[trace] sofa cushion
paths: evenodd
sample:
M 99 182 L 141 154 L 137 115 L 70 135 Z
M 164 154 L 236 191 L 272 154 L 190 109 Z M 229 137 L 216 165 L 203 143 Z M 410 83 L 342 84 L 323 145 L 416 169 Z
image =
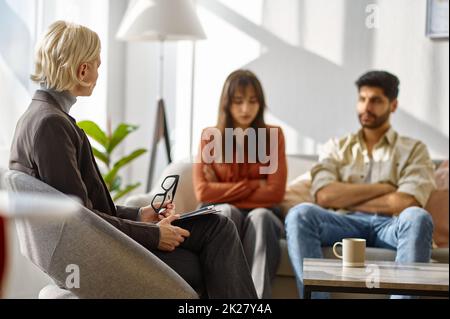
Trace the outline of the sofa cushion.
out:
M 310 192 L 311 186 L 311 180 L 309 172 L 302 174 L 298 177 L 287 186 L 285 195 L 282 202 L 280 204 L 282 211 L 283 216 L 286 216 L 289 210 L 294 206 L 302 203 L 309 202 L 314 202 Z
M 287 246 L 287 243 L 285 239 L 282 239 L 278 242 L 280 242 L 281 255 L 280 262 L 279 266 L 277 270 L 277 275 L 280 276 L 294 276 L 294 274 L 292 270 L 292 265 L 289 258 Z
M 298 204 L 306 202 L 313 202 L 310 191 L 311 183 L 310 170 L 317 161 L 317 156 L 313 155 L 287 155 L 288 169 L 288 175 L 286 191 L 284 198 L 280 205 L 283 217 L 288 213 L 289 209 Z
M 449 161 L 447 160 L 441 163 L 435 172 L 435 177 L 436 185 L 438 190 L 448 190 L 449 188 Z
M 434 242 L 437 247 L 449 247 L 449 190 L 437 190 L 432 192 L 432 193 L 425 208 L 431 215 L 433 220 L 434 226 L 433 238 Z
M 435 177 L 437 190 L 433 191 L 429 199 L 425 208 L 432 216 L 434 224 L 434 229 L 433 238 L 437 247 L 449 247 L 449 192 L 448 188 L 449 182 L 449 164 L 448 160 L 443 162 L 435 172 Z
M 449 263 L 449 248 L 436 248 L 432 250 L 432 254 L 431 258 L 433 262 L 444 263 Z

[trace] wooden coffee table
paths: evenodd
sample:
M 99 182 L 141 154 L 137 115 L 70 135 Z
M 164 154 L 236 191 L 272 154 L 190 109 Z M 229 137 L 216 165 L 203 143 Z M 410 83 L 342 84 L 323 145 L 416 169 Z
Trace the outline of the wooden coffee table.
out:
M 440 263 L 418 263 L 398 264 L 394 262 L 380 261 L 366 261 L 365 267 L 357 268 L 342 267 L 342 261 L 333 259 L 317 259 L 305 258 L 303 263 L 304 281 L 304 299 L 310 299 L 312 291 L 359 293 L 379 294 L 412 295 L 443 297 L 449 297 L 449 265 Z

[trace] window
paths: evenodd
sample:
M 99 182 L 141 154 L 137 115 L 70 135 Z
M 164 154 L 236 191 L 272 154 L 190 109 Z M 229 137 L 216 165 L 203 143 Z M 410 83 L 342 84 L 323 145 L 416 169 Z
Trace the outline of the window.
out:
M 38 1 L 28 0 L 0 0 L 0 102 L 0 166 L 6 167 L 9 155 L 9 147 L 17 120 L 24 111 L 30 100 L 31 82 L 29 79 L 29 74 L 32 67 L 32 53 L 35 41 L 36 20 L 36 16 Z

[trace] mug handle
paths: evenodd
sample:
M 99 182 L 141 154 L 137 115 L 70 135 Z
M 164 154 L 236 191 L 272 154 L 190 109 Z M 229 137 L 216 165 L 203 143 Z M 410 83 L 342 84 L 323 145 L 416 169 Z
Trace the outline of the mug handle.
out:
M 338 254 L 336 251 L 336 247 L 339 245 L 343 246 L 341 245 L 343 245 L 342 242 L 336 242 L 333 246 L 333 252 L 336 257 L 340 259 L 344 258 L 343 257 L 343 256 Z

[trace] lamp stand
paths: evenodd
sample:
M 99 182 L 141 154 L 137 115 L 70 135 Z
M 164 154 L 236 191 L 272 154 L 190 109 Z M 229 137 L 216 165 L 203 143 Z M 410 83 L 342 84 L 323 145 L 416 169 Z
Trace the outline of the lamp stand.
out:
M 146 192 L 148 193 L 151 189 L 152 184 L 153 180 L 153 175 L 155 166 L 158 143 L 163 138 L 165 143 L 166 148 L 166 152 L 168 163 L 172 162 L 170 151 L 170 142 L 168 129 L 166 116 L 165 111 L 165 103 L 162 98 L 157 101 L 157 113 L 155 119 L 155 128 L 151 148 L 150 164 L 148 176 Z
M 192 48 L 192 60 L 191 67 L 192 65 L 191 74 L 191 97 L 190 106 L 189 137 L 189 157 L 191 161 L 193 160 L 192 155 L 193 157 L 193 150 L 192 152 L 193 144 L 193 134 L 194 116 L 195 84 L 195 79 L 196 57 L 196 43 L 194 40 Z
M 162 37 L 160 40 L 160 48 L 159 79 L 159 98 L 157 102 L 157 110 L 155 120 L 154 133 L 151 145 L 151 151 L 147 183 L 146 192 L 148 193 L 151 189 L 153 178 L 158 142 L 163 138 L 165 143 L 167 157 L 169 165 L 172 161 L 170 151 L 170 142 L 167 121 L 165 109 L 165 103 L 163 98 L 164 66 L 164 40 Z

